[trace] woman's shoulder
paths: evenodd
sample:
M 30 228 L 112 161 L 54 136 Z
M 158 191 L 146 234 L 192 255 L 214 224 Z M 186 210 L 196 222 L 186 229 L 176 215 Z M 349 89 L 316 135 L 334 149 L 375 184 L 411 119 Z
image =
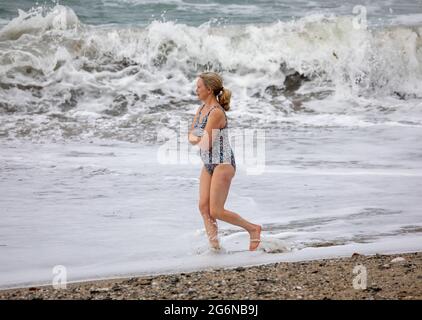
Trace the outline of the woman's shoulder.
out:
M 225 114 L 225 112 L 222 106 L 218 105 L 216 105 L 210 110 L 210 114 L 213 114 L 219 116 L 224 116 Z
M 210 118 L 212 118 L 213 122 L 218 122 L 222 124 L 220 126 L 225 123 L 226 116 L 224 111 L 222 107 L 221 106 L 217 106 L 211 109 L 213 110 L 210 110 L 209 117 Z

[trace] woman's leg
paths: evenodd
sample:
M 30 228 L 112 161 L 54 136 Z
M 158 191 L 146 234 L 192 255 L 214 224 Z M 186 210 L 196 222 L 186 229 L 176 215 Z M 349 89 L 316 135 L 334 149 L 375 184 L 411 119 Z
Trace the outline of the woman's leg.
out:
M 214 170 L 211 181 L 210 194 L 210 214 L 212 218 L 221 220 L 241 227 L 248 231 L 251 240 L 260 239 L 261 227 L 260 225 L 253 224 L 243 218 L 237 213 L 224 209 L 224 205 L 229 191 L 230 184 L 235 172 L 233 166 L 229 164 L 219 164 Z M 259 241 L 251 241 L 250 243 L 249 250 L 254 250 L 259 246 Z
M 216 220 L 210 215 L 210 205 L 209 207 L 210 194 L 211 176 L 203 165 L 201 172 L 200 178 L 199 199 L 199 209 L 203 218 L 205 227 L 211 247 L 215 249 L 219 249 L 218 234 L 218 228 Z

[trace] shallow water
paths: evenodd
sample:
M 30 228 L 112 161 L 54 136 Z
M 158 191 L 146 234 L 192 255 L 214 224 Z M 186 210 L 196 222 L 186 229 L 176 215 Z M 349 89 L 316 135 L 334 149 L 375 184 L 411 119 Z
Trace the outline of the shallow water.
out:
M 132 274 L 144 274 L 193 270 L 222 266 L 250 265 L 273 261 L 287 261 L 347 255 L 357 251 L 363 253 L 418 251 L 422 250 L 421 180 L 421 148 L 414 148 L 422 129 L 378 126 L 359 131 L 348 129 L 319 130 L 319 134 L 291 133 L 284 140 L 268 138 L 265 171 L 257 175 L 247 174 L 248 165 L 235 150 L 239 169 L 233 180 L 226 207 L 263 226 L 263 242 L 258 252 L 247 252 L 248 236 L 242 229 L 219 221 L 221 243 L 224 251 L 219 254 L 208 251 L 201 217 L 197 209 L 200 163 L 161 164 L 157 161 L 158 147 L 119 142 L 67 143 L 62 144 L 2 143 L 0 164 L 2 173 L 0 182 L 2 215 L 0 246 L 1 286 L 8 286 L 49 281 L 52 277 L 52 268 L 57 265 L 65 265 L 69 281 Z M 383 140 L 388 135 L 404 138 Z M 190 149 L 193 160 L 196 153 Z

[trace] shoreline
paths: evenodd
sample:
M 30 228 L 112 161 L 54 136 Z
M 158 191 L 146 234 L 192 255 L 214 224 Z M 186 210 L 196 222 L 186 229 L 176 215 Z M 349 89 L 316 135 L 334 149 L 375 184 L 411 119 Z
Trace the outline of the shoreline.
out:
M 82 281 L 68 283 L 66 289 L 55 289 L 50 285 L 44 285 L 0 290 L 0 300 L 15 299 L 80 299 L 84 300 L 99 299 L 140 299 L 144 300 L 159 299 L 189 300 L 196 299 L 226 300 L 237 299 L 243 300 L 256 299 L 274 300 L 287 299 L 310 299 L 314 300 L 327 299 L 403 299 L 418 300 L 422 299 L 422 251 L 412 253 L 363 255 L 355 253 L 350 257 L 345 257 L 294 262 L 279 262 L 254 266 L 230 268 L 218 268 L 209 270 L 158 275 Z

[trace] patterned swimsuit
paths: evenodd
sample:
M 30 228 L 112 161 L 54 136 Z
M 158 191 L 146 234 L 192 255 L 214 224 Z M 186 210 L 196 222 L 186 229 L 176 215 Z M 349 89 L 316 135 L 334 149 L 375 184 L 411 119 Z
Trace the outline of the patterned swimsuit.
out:
M 236 172 L 236 165 L 233 151 L 231 147 L 229 142 L 227 117 L 224 109 L 220 106 L 213 106 L 201 121 L 199 121 L 201 114 L 202 110 L 205 105 L 204 104 L 201 108 L 195 123 L 194 126 L 193 133 L 198 136 L 202 136 L 210 113 L 214 108 L 219 107 L 223 110 L 226 119 L 226 123 L 224 127 L 216 130 L 218 130 L 218 135 L 216 136 L 212 146 L 209 150 L 204 150 L 200 149 L 200 155 L 206 169 L 211 176 L 215 168 L 218 164 L 225 163 L 229 163 L 233 166 Z

